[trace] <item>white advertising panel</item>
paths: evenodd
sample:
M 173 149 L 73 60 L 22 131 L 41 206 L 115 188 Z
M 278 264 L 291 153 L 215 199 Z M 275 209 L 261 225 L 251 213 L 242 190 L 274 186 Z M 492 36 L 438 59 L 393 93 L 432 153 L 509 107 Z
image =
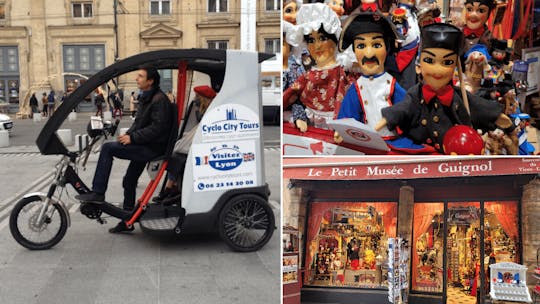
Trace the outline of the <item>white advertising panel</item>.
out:
M 256 164 L 256 147 L 254 139 L 246 141 L 241 141 L 222 143 L 209 143 L 195 144 L 192 146 L 193 168 L 193 186 L 194 192 L 223 190 L 228 189 L 250 187 L 257 185 Z
M 260 128 L 259 116 L 246 106 L 238 104 L 225 104 L 214 108 L 213 108 L 203 116 L 201 123 L 202 141 L 206 142 L 253 138 L 259 138 Z

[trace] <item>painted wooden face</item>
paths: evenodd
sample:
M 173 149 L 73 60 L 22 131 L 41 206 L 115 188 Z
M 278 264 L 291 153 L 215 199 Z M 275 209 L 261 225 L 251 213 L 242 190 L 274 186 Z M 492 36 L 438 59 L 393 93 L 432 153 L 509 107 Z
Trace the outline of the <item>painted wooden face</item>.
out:
M 290 55 L 290 46 L 286 41 L 285 37 L 282 37 L 282 55 L 284 58 L 288 58 Z
M 436 91 L 445 86 L 451 83 L 457 62 L 458 56 L 454 51 L 440 48 L 429 48 L 422 50 L 420 57 L 420 70 L 423 77 L 424 84 L 431 86 Z
M 387 53 L 386 46 L 384 39 L 383 34 L 379 33 L 366 33 L 357 35 L 354 40 L 354 52 L 363 75 L 377 75 L 384 72 L 384 66 Z
M 344 13 L 344 1 L 342 0 L 329 0 L 328 2 L 327 0 L 327 4 L 340 18 Z
M 293 24 L 296 24 L 296 17 L 298 9 L 297 4 L 294 0 L 284 6 L 282 10 L 283 20 L 287 21 Z
M 326 67 L 335 63 L 336 47 L 336 43 L 332 40 L 325 34 L 317 31 L 312 31 L 308 36 L 306 41 L 308 50 L 311 56 L 315 61 L 318 68 L 322 68 Z
M 466 11 L 465 16 L 465 21 L 468 28 L 475 30 L 480 28 L 485 25 L 489 16 L 489 7 L 485 5 L 478 2 L 473 2 L 472 4 L 470 3 L 465 4 Z

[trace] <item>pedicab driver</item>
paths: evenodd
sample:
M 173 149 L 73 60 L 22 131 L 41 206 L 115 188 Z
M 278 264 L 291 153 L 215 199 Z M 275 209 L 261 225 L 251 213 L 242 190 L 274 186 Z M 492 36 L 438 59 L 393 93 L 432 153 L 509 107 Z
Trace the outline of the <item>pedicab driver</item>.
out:
M 170 205 L 180 200 L 181 198 L 181 189 L 184 172 L 188 154 L 195 134 L 198 128 L 199 123 L 211 102 L 216 97 L 216 92 L 209 86 L 203 85 L 194 88 L 195 98 L 193 102 L 197 108 L 195 114 L 197 123 L 176 142 L 173 152 L 168 164 L 167 171 L 168 171 L 167 180 L 164 190 L 160 192 L 159 196 L 152 198 L 155 203 L 166 205 Z M 184 124 L 188 125 L 189 121 L 185 121 Z
M 92 183 L 92 192 L 76 196 L 80 201 L 89 202 L 104 202 L 109 178 L 111 171 L 114 157 L 131 161 L 123 179 L 124 197 L 123 210 L 132 210 L 135 204 L 137 182 L 144 169 L 147 162 L 159 156 L 164 154 L 174 121 L 169 100 L 159 87 L 160 77 L 156 68 L 150 65 L 142 65 L 137 73 L 136 82 L 138 87 L 142 92 L 136 117 L 133 124 L 125 134 L 119 136 L 117 141 L 105 143 L 102 147 Z M 122 221 L 108 232 L 115 233 L 134 230 L 134 227 L 128 227 Z

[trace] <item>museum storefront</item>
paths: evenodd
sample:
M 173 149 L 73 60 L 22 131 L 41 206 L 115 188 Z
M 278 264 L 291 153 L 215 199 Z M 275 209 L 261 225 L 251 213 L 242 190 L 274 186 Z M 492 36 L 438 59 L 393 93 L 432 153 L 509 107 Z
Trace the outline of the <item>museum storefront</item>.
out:
M 394 289 L 389 263 L 396 257 L 389 257 L 389 245 L 398 237 L 404 238 L 402 272 L 401 296 L 409 298 L 409 303 L 485 303 L 489 293 L 489 264 L 501 262 L 514 262 L 531 266 L 535 263 L 536 247 L 540 230 L 538 225 L 525 225 L 529 222 L 535 223 L 534 214 L 540 215 L 540 183 L 535 178 L 540 169 L 540 159 L 536 158 L 368 158 L 350 158 L 284 158 L 284 223 L 288 231 L 298 231 L 296 239 L 290 232 L 284 245 L 284 262 L 297 261 L 296 268 L 288 266 L 289 277 L 284 277 L 284 303 L 312 302 L 323 303 L 389 303 L 388 288 Z M 286 251 L 288 242 L 297 244 L 297 249 Z M 289 275 L 296 270 L 298 274 Z

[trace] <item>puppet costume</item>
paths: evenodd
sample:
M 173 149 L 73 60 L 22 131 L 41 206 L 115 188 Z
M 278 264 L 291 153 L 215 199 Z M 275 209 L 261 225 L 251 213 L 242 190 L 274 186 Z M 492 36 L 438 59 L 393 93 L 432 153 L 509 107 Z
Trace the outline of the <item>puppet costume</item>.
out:
M 416 84 L 415 59 L 418 53 L 420 37 L 420 30 L 416 14 L 416 8 L 412 5 L 401 2 L 398 3 L 398 8 L 405 10 L 406 23 L 407 27 L 406 34 L 404 34 L 405 39 L 402 43 L 402 45 L 398 53 L 396 54 L 395 59 L 398 72 L 399 72 L 398 81 L 403 88 L 408 89 Z
M 478 44 L 483 44 L 489 47 L 489 41 L 492 35 L 488 28 L 486 24 L 488 18 L 492 10 L 495 6 L 494 0 L 465 0 L 465 7 L 467 8 L 472 6 L 472 11 L 465 14 L 466 23 L 463 28 L 463 32 L 465 40 L 464 52 L 467 52 L 473 45 Z M 479 12 L 480 5 L 488 8 L 487 12 L 483 13 Z M 474 23 L 478 22 L 483 22 L 483 24 L 477 27 Z M 475 28 L 470 28 L 467 23 L 473 24 Z M 477 3 L 477 6 L 474 4 Z
M 328 129 L 326 125 L 326 120 L 334 118 L 338 111 L 346 90 L 350 82 L 346 75 L 343 66 L 337 65 L 329 69 L 324 69 L 320 70 L 314 67 L 309 71 L 299 77 L 283 94 L 283 99 L 286 108 L 289 104 L 287 102 L 292 96 L 297 95 L 301 103 L 305 106 L 307 115 L 311 123 L 317 127 Z M 301 118 L 293 115 L 294 120 Z
M 488 101 L 474 95 L 467 93 L 471 115 L 468 114 L 463 102 L 460 91 L 456 87 L 451 87 L 446 95 L 451 97 L 451 99 L 435 96 L 427 101 L 423 94 L 423 85 L 419 84 L 409 90 L 403 101 L 390 107 L 382 109 L 382 115 L 387 121 L 387 127 L 392 131 L 398 126 L 407 137 L 411 139 L 416 144 L 421 144 L 425 143 L 432 146 L 441 153 L 443 152 L 443 139 L 448 129 L 457 124 L 471 126 L 475 129 L 492 130 L 496 128 L 495 122 L 503 109 L 499 104 Z
M 357 80 L 348 90 L 343 101 L 337 118 L 353 118 L 374 128 L 377 122 L 382 118 L 381 109 L 392 105 L 402 100 L 405 95 L 405 91 L 388 72 L 372 77 L 361 76 Z M 377 132 L 384 138 L 389 139 L 395 137 L 397 134 L 385 127 Z

